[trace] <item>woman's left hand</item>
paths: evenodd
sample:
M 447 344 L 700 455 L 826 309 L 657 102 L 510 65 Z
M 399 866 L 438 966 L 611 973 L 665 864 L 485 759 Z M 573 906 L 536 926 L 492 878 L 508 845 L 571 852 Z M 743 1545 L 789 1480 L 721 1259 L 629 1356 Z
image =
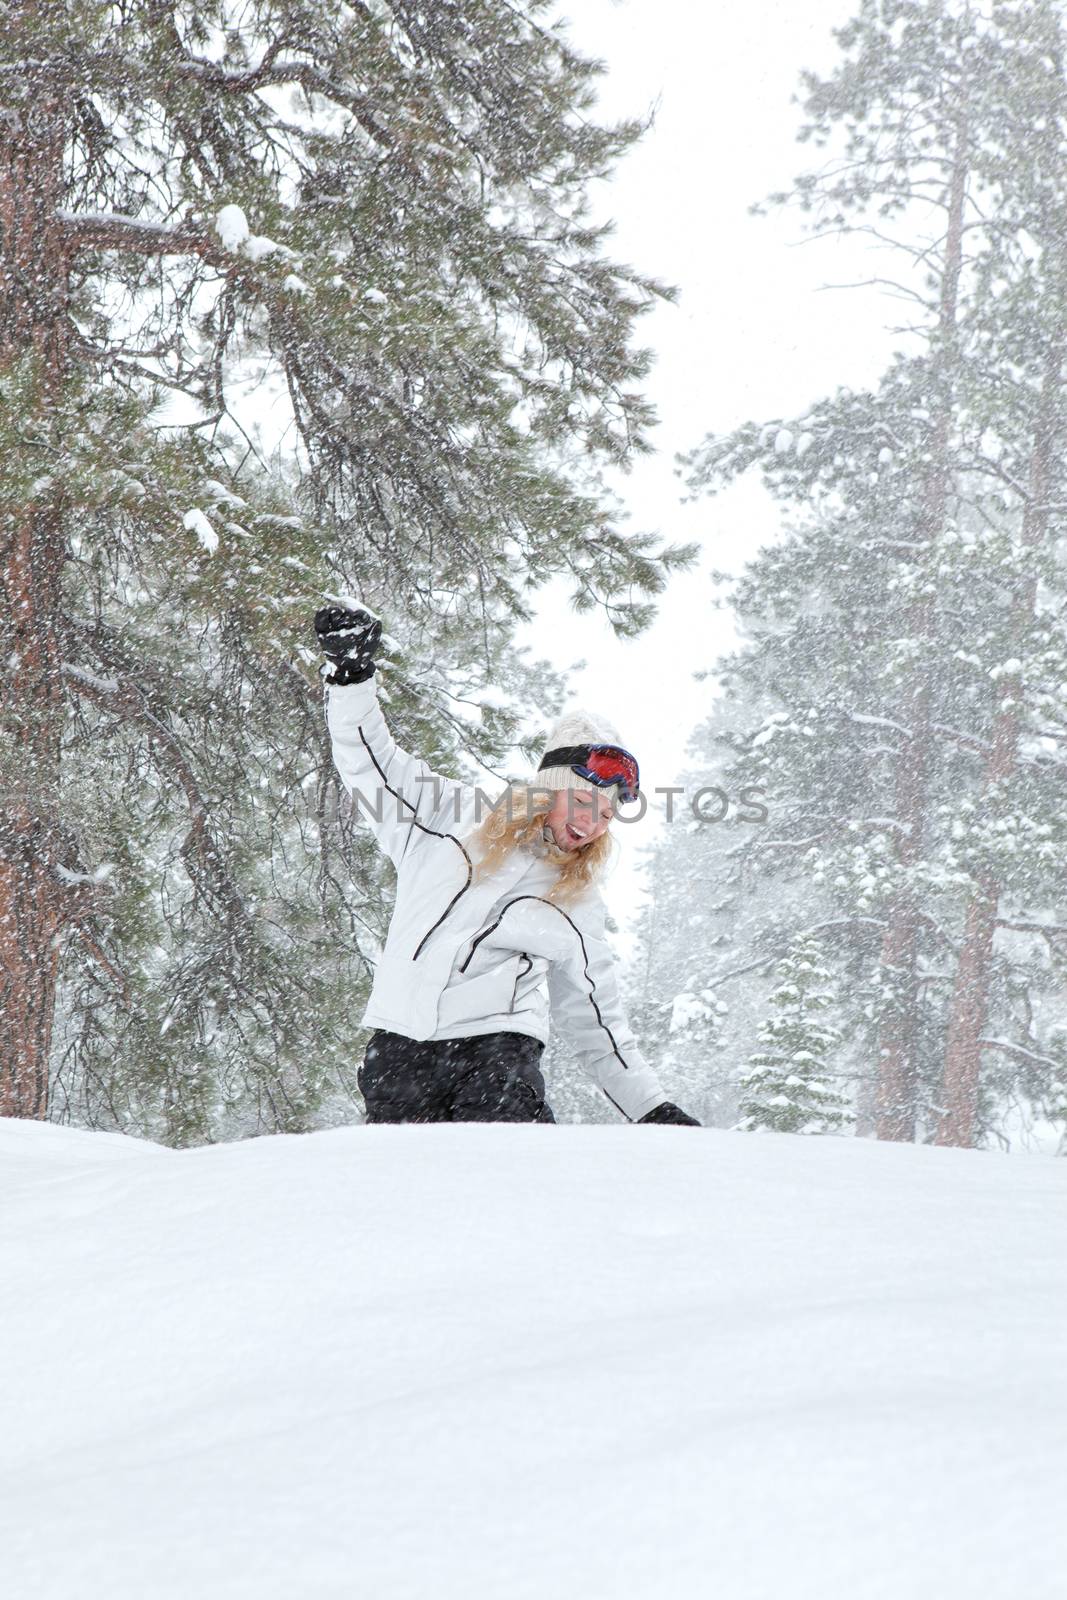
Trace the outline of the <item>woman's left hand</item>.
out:
M 637 1120 L 641 1123 L 646 1124 L 701 1126 L 698 1120 L 690 1116 L 671 1102 L 664 1102 Z

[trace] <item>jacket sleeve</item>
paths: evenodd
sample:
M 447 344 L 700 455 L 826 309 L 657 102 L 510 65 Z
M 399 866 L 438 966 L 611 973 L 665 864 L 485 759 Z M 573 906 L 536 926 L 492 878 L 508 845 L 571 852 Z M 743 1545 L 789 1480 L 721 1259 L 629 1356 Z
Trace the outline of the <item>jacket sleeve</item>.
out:
M 668 1099 L 654 1072 L 639 1051 L 624 1011 L 618 987 L 615 958 L 604 934 L 604 905 L 598 896 L 579 912 L 569 914 L 575 934 L 566 957 L 552 961 L 549 971 L 549 995 L 553 1023 L 597 1085 L 622 1114 L 633 1122 Z
M 397 867 L 426 829 L 439 834 L 446 828 L 449 815 L 458 819 L 463 784 L 433 774 L 426 762 L 400 749 L 393 738 L 381 710 L 373 676 L 362 683 L 325 686 L 325 712 L 335 766 L 344 785 L 353 798 L 357 818 L 371 825 L 380 846 Z

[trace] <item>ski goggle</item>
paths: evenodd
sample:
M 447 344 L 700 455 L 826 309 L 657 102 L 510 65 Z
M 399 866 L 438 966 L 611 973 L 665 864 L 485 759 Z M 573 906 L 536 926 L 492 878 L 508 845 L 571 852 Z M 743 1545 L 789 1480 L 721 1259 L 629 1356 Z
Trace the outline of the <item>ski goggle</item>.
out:
M 558 748 L 547 752 L 540 763 L 540 769 L 563 766 L 599 787 L 619 786 L 620 800 L 627 802 L 637 800 L 639 793 L 639 774 L 638 763 L 632 754 L 620 747 L 608 744 L 594 744 Z

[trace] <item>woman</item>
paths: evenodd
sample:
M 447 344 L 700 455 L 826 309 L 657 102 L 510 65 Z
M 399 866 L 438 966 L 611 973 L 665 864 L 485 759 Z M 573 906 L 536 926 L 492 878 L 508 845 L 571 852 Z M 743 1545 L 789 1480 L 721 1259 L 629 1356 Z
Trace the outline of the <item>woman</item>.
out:
M 535 784 L 512 784 L 486 816 L 487 797 L 474 787 L 435 776 L 423 761 L 398 749 L 381 714 L 373 679 L 382 623 L 362 607 L 335 604 L 316 613 L 315 628 L 325 655 L 326 713 L 338 773 L 397 870 L 396 905 L 362 1025 L 375 1028 L 358 1079 L 369 1121 L 553 1121 L 539 1065 L 551 1017 L 607 1097 L 631 1121 L 697 1125 L 669 1101 L 637 1049 L 618 996 L 613 958 L 604 937 L 605 908 L 594 881 L 609 852 L 612 798 L 637 799 L 638 766 L 610 730 L 572 716 L 556 726 Z

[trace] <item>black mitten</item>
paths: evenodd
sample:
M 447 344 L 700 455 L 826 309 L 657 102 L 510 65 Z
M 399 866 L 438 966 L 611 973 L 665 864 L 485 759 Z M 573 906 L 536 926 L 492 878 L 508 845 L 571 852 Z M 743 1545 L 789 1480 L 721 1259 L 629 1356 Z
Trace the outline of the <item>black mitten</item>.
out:
M 382 631 L 382 623 L 364 610 L 335 605 L 320 609 L 315 615 L 314 624 L 320 647 L 334 671 L 325 677 L 326 684 L 343 685 L 362 682 L 372 676 L 375 670 L 374 657 L 379 645 Z

